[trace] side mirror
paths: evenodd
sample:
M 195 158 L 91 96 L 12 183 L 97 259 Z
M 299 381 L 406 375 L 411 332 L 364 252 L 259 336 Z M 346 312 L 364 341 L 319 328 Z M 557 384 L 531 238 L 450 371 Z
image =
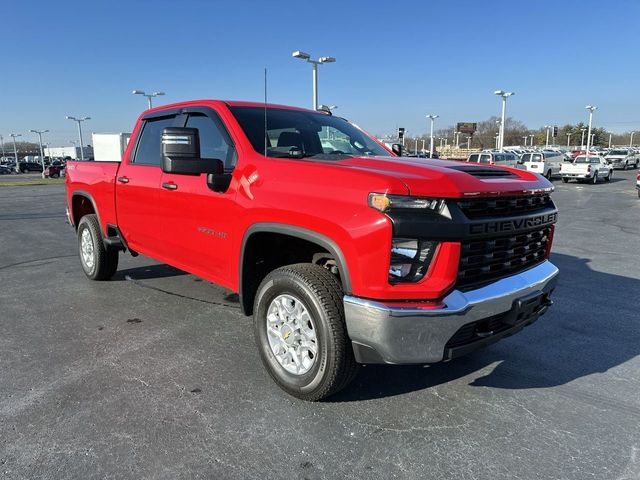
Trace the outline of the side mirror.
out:
M 403 154 L 403 148 L 402 144 L 397 143 L 393 143 L 391 147 L 393 153 L 394 153 L 398 156 L 402 156 Z
M 224 171 L 224 165 L 222 161 L 218 159 L 204 159 L 200 158 L 200 146 L 198 129 L 194 128 L 174 127 L 168 127 L 163 129 L 161 139 L 162 171 L 166 173 L 193 175 L 199 175 L 203 173 L 210 174 L 222 174 Z

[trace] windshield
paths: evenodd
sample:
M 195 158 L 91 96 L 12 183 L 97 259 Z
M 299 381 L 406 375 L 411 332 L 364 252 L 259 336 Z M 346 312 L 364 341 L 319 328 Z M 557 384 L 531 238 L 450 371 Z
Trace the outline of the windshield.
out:
M 338 159 L 345 156 L 391 156 L 393 155 L 360 130 L 345 120 L 341 118 L 322 113 L 273 108 L 266 108 L 266 139 L 265 135 L 265 109 L 258 107 L 230 107 L 231 111 L 244 131 L 255 150 L 260 153 L 265 153 L 265 144 L 267 157 L 294 158 L 313 157 L 325 159 Z
M 587 163 L 597 163 L 600 161 L 599 160 L 597 156 L 590 156 L 587 162 L 587 157 L 585 156 L 580 156 L 575 159 L 574 163 L 578 164 Z
M 625 150 L 613 150 L 609 152 L 608 153 L 609 156 L 616 155 L 620 155 L 625 156 L 629 153 Z

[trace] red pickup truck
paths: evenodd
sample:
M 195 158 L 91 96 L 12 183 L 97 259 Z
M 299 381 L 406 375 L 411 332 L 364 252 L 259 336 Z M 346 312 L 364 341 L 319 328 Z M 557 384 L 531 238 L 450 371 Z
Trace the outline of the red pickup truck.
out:
M 180 103 L 148 110 L 139 117 L 121 162 L 68 162 L 66 182 L 69 222 L 76 227 L 81 267 L 91 280 L 107 280 L 116 273 L 120 251 L 144 254 L 238 292 L 243 313 L 253 315 L 255 337 L 265 368 L 282 389 L 299 398 L 315 401 L 337 392 L 353 379 L 360 363 L 425 364 L 449 360 L 512 334 L 537 320 L 548 309 L 558 270 L 548 259 L 558 212 L 551 198 L 552 185 L 539 175 L 522 170 L 427 159 L 401 158 L 356 126 L 329 113 L 257 103 L 206 100 Z

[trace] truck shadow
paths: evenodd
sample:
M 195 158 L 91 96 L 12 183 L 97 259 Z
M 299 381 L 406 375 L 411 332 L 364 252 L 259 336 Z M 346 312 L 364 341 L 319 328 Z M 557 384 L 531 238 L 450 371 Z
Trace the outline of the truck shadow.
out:
M 367 365 L 350 388 L 327 400 L 333 402 L 346 402 L 394 396 L 428 388 L 450 382 L 463 382 L 470 386 L 509 389 L 545 388 L 559 386 L 588 375 L 605 372 L 632 359 L 640 354 L 640 327 L 636 302 L 640 286 L 640 280 L 596 271 L 589 268 L 589 260 L 561 254 L 554 254 L 552 260 L 562 271 L 553 297 L 556 305 L 535 323 L 514 336 L 454 361 L 426 366 L 401 366 Z
M 188 273 L 166 264 L 162 264 L 155 264 L 126 269 L 118 270 L 112 279 L 112 281 L 125 281 L 129 277 L 137 280 L 141 280 L 172 277 L 184 275 L 188 275 Z

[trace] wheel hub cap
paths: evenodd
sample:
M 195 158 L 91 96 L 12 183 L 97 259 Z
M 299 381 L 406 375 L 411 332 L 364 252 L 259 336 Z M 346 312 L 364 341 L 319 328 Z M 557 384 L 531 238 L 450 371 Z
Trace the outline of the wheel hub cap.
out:
M 84 229 L 82 233 L 81 240 L 81 253 L 83 262 L 90 270 L 94 264 L 94 249 L 93 240 L 90 233 L 88 229 Z
M 270 304 L 268 308 L 266 321 L 267 333 L 270 348 L 278 362 L 287 372 L 297 375 L 302 375 L 308 372 L 314 365 L 317 357 L 317 341 L 315 325 L 307 309 L 301 301 L 293 295 L 285 294 L 276 297 Z

